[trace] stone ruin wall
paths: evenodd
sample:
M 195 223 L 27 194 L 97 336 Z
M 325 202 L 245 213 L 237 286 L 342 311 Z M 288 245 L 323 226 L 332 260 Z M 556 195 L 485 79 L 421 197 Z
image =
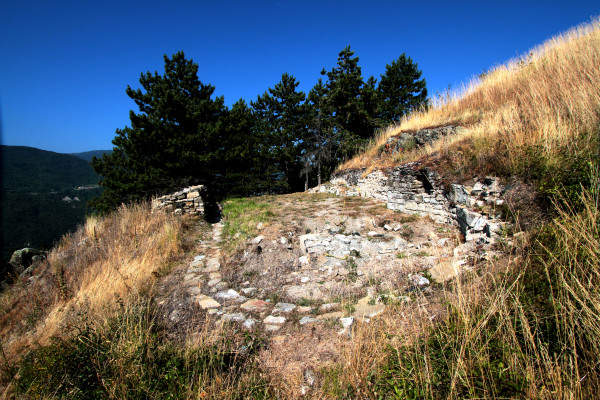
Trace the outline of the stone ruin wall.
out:
M 438 184 L 437 174 L 421 169 L 419 163 L 410 163 L 385 171 L 378 170 L 365 175 L 363 170 L 342 171 L 335 174 L 331 181 L 331 187 L 328 191 L 339 195 L 371 197 L 385 202 L 389 209 L 410 214 L 429 214 L 437 223 L 449 223 L 453 218 L 448 202 L 444 194 L 444 187 Z
M 341 196 L 359 196 L 372 198 L 385 202 L 388 208 L 399 212 L 429 216 L 436 222 L 458 226 L 467 241 L 475 240 L 482 243 L 492 243 L 500 232 L 504 223 L 501 219 L 499 208 L 503 203 L 502 197 L 503 191 L 495 177 L 487 177 L 481 181 L 476 181 L 472 186 L 453 184 L 447 187 L 442 184 L 437 174 L 424 168 L 415 162 L 384 170 L 378 170 L 368 173 L 364 170 L 349 170 L 336 172 L 329 183 L 310 190 L 314 192 L 326 192 Z
M 185 188 L 177 192 L 159 197 L 152 201 L 152 210 L 161 210 L 178 215 L 204 215 L 205 210 L 203 196 L 205 193 L 205 189 L 204 185 L 198 185 Z
M 340 171 L 334 174 L 329 184 L 325 184 L 310 190 L 314 192 L 327 192 L 343 196 L 360 196 L 374 198 L 385 202 L 389 209 L 409 214 L 429 215 L 435 222 L 458 225 L 467 241 L 475 240 L 487 243 L 493 242 L 504 224 L 495 210 L 502 205 L 504 190 L 499 185 L 498 178 L 488 177 L 480 181 L 474 181 L 472 186 L 452 184 L 447 187 L 443 185 L 437 173 L 424 168 L 417 161 L 392 168 L 366 173 L 366 169 Z M 379 156 L 393 157 L 405 151 L 424 146 L 442 138 L 460 133 L 463 127 L 445 126 L 436 128 L 419 130 L 415 132 L 402 132 L 389 138 L 379 150 Z

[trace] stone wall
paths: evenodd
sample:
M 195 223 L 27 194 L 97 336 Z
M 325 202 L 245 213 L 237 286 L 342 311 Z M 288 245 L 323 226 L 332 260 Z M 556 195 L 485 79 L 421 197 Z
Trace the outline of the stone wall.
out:
M 316 191 L 324 191 L 341 195 L 370 197 L 385 202 L 389 209 L 410 214 L 424 214 L 429 215 L 438 223 L 450 223 L 453 219 L 450 204 L 444 194 L 444 186 L 438 183 L 437 173 L 421 168 L 420 163 L 409 163 L 391 169 L 374 171 L 368 174 L 363 170 L 342 171 L 333 175 L 330 185 L 323 185 Z
M 404 213 L 430 216 L 436 222 L 457 225 L 468 241 L 475 240 L 488 243 L 501 231 L 504 224 L 500 219 L 500 208 L 503 203 L 502 197 L 503 191 L 496 178 L 488 177 L 481 181 L 474 182 L 473 186 L 454 184 L 447 187 L 442 184 L 437 174 L 422 167 L 420 163 L 414 162 L 383 170 L 378 170 L 368 173 L 364 170 L 352 170 L 340 171 L 334 174 L 330 182 L 310 190 L 314 192 L 326 192 L 341 196 L 359 196 L 373 198 L 385 202 L 388 208 Z
M 205 212 L 203 196 L 205 193 L 205 188 L 202 184 L 195 186 L 191 186 L 171 194 L 162 196 L 152 201 L 152 208 L 163 210 L 166 212 L 171 212 L 177 215 L 187 214 L 192 215 L 204 215 Z
M 389 138 L 385 143 L 380 150 L 380 154 L 389 156 L 393 156 L 405 151 L 424 146 L 433 142 L 443 137 L 453 135 L 460 132 L 463 127 L 447 126 L 429 129 L 423 129 L 412 133 L 408 132 L 402 132 Z

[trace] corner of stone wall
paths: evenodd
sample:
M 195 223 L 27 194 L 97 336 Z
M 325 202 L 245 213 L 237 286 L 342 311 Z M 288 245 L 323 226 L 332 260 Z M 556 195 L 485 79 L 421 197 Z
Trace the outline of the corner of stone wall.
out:
M 152 210 L 160 210 L 177 215 L 205 215 L 205 205 L 204 198 L 206 194 L 206 189 L 204 185 L 197 185 L 185 188 L 177 192 L 159 197 L 152 201 Z

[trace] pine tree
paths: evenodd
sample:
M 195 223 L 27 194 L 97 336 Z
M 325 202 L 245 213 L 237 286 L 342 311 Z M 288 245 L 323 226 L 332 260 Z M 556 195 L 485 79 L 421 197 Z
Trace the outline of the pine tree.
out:
M 258 137 L 253 134 L 254 128 L 254 121 L 251 108 L 242 98 L 232 105 L 226 116 L 220 119 L 219 124 L 221 154 L 218 161 L 220 175 L 215 187 L 217 199 L 226 196 L 247 196 L 261 194 L 261 184 L 264 179 L 261 173 Z
M 280 82 L 259 97 L 252 104 L 257 120 L 257 127 L 263 143 L 263 153 L 270 161 L 270 175 L 279 181 L 277 186 L 280 186 L 282 191 L 300 190 L 298 180 L 301 168 L 301 145 L 306 133 L 303 101 L 305 100 L 305 93 L 296 90 L 299 84 L 292 75 L 284 73 Z M 277 173 L 282 173 L 283 177 L 276 177 Z
M 370 118 L 365 108 L 363 95 L 364 83 L 361 73 L 361 69 L 358 65 L 359 57 L 353 57 L 354 53 L 348 46 L 339 53 L 337 65 L 329 72 L 322 71 L 321 75 L 327 75 L 328 80 L 326 85 L 328 94 L 327 108 L 333 123 L 333 128 L 337 137 L 337 148 L 338 156 L 342 158 L 350 158 L 374 133 Z
M 305 158 L 308 162 L 304 165 L 308 182 L 308 173 L 315 167 L 317 171 L 317 185 L 321 185 L 323 178 L 323 174 L 328 175 L 332 162 L 338 162 L 332 158 L 335 150 L 335 138 L 331 118 L 327 111 L 327 89 L 320 78 L 316 85 L 312 88 L 307 97 L 307 120 L 308 134 L 305 143 Z
M 165 71 L 163 75 L 148 73 L 142 74 L 139 81 L 142 88 L 135 90 L 128 86 L 126 92 L 139 108 L 139 112 L 130 111 L 131 126 L 116 130 L 113 153 L 92 161 L 92 166 L 102 177 L 101 184 L 107 188 L 102 197 L 93 204 L 96 208 L 107 209 L 124 202 L 148 198 L 193 183 L 212 184 L 218 172 L 215 167 L 222 151 L 219 144 L 218 120 L 226 113 L 223 97 L 211 98 L 216 88 L 203 84 L 197 77 L 198 65 L 191 60 L 187 60 L 183 52 L 178 52 L 170 58 L 164 55 Z
M 380 110 L 379 115 L 384 124 L 399 123 L 402 117 L 406 114 L 426 104 L 427 97 L 426 80 L 421 78 L 422 72 L 418 69 L 418 65 L 403 53 L 399 58 L 386 66 L 386 71 L 381 77 L 377 90 L 379 99 L 379 106 Z

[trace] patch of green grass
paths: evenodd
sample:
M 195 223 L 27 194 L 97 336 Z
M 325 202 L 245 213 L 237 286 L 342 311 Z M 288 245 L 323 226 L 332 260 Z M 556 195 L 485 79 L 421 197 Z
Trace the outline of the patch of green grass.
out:
M 407 224 L 403 225 L 401 230 L 400 233 L 401 237 L 405 239 L 406 240 L 410 240 L 414 234 L 414 232 L 412 228 Z
M 415 255 L 419 257 L 427 257 L 431 255 L 426 251 L 422 250 L 422 251 L 417 252 Z
M 356 307 L 355 304 L 351 303 L 347 303 L 343 305 L 343 310 L 346 316 L 348 316 L 352 315 L 356 311 Z
M 298 306 L 305 307 L 313 307 L 318 306 L 323 303 L 321 302 L 323 301 L 313 299 L 303 298 L 297 303 Z
M 348 279 L 353 282 L 357 282 L 356 281 L 358 277 L 358 266 L 357 266 L 355 258 L 352 256 L 348 256 L 346 259 L 346 264 L 349 272 L 348 275 Z
M 404 259 L 408 257 L 408 256 L 405 252 L 401 251 L 401 252 L 396 253 L 396 258 L 400 259 Z
M 247 198 L 231 199 L 226 201 L 223 206 L 223 213 L 225 224 L 223 231 L 223 235 L 224 239 L 222 243 L 223 248 L 228 251 L 234 251 L 243 243 L 247 240 L 257 235 L 258 231 L 257 227 L 259 223 L 267 223 L 274 220 L 277 216 L 269 197 L 259 197 L 255 198 Z

